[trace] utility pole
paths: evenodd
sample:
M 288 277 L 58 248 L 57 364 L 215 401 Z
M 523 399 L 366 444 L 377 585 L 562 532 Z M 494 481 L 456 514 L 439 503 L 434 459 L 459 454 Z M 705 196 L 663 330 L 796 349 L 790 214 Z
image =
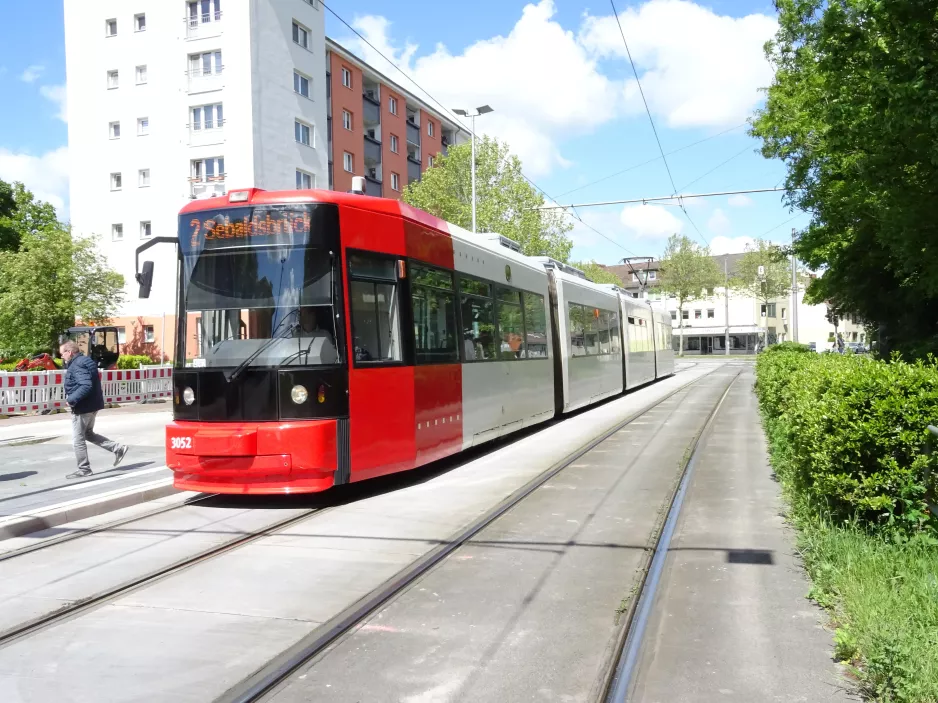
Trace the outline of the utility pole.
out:
M 725 309 L 725 323 L 726 327 L 725 332 L 725 355 L 730 356 L 729 329 L 729 297 L 728 274 L 728 254 L 724 254 L 724 287 Z
M 793 299 L 791 313 L 792 335 L 792 341 L 799 342 L 798 331 L 798 292 L 797 269 L 797 260 L 794 249 L 795 235 L 796 230 L 792 227 L 792 295 Z

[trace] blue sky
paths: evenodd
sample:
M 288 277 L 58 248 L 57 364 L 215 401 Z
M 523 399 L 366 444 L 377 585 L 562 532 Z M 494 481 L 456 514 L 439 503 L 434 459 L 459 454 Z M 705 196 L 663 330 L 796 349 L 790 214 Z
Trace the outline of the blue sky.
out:
M 476 129 L 506 140 L 523 159 L 526 174 L 561 203 L 580 203 L 670 195 L 674 191 L 639 96 L 610 7 L 606 4 L 548 0 L 529 2 L 477 0 L 470 15 L 460 15 L 438 3 L 424 0 L 392 4 L 375 0 L 328 0 L 329 5 L 430 93 L 447 106 L 491 104 L 496 112 L 478 120 Z M 761 44 L 775 32 L 775 14 L 770 2 L 724 1 L 696 4 L 682 0 L 658 0 L 627 4 L 616 4 L 665 153 L 705 140 L 667 158 L 677 192 L 694 193 L 776 187 L 784 177 L 783 165 L 761 158 L 743 123 L 762 99 L 757 89 L 771 81 L 771 72 L 762 55 Z M 0 87 L 13 109 L 0 110 L 0 179 L 25 181 L 39 195 L 67 209 L 67 130 L 62 109 L 65 75 L 61 1 L 45 0 L 42 22 L 22 4 L 11 5 L 0 28 Z M 576 222 L 574 256 L 610 264 L 629 254 L 659 256 L 668 234 L 677 231 L 702 240 L 680 208 L 652 204 L 578 209 L 580 216 L 605 237 Z M 721 197 L 685 202 L 688 215 L 715 252 L 741 251 L 748 238 L 789 239 L 791 227 L 805 226 L 807 216 L 787 211 L 778 192 L 738 198 Z M 327 32 L 407 88 L 409 80 L 378 57 L 328 12 Z M 657 160 L 595 184 L 591 182 L 652 159 Z

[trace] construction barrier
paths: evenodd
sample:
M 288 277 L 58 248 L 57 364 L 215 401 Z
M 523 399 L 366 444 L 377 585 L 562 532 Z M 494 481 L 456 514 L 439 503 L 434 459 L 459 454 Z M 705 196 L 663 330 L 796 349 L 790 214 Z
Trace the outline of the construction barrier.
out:
M 15 414 L 67 408 L 64 391 L 65 370 L 35 372 L 0 372 L 0 414 Z M 172 396 L 172 366 L 148 366 L 131 370 L 99 370 L 105 403 L 145 402 L 154 399 Z

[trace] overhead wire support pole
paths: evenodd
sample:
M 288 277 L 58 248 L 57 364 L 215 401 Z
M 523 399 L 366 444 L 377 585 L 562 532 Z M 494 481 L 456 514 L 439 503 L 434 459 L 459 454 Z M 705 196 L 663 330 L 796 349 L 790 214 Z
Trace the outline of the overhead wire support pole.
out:
M 693 194 L 676 194 L 667 196 L 649 197 L 631 199 L 560 205 L 543 205 L 536 209 L 545 210 L 592 207 L 626 204 L 646 203 L 687 199 L 725 196 L 739 194 L 747 194 L 782 191 L 787 190 L 781 186 L 772 188 L 754 189 L 718 192 Z

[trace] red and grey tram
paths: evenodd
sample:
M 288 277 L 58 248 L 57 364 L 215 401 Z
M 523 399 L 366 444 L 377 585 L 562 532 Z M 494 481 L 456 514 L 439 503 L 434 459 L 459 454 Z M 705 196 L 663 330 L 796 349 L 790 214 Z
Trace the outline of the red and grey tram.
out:
M 336 485 L 409 470 L 674 373 L 670 317 L 610 286 L 591 283 L 578 271 L 551 259 L 523 256 L 511 241 L 497 235 L 471 233 L 395 200 L 326 191 L 268 192 L 252 188 L 188 204 L 179 215 L 177 325 L 172 423 L 166 427 L 167 461 L 179 489 L 240 494 L 281 494 L 322 491 Z

